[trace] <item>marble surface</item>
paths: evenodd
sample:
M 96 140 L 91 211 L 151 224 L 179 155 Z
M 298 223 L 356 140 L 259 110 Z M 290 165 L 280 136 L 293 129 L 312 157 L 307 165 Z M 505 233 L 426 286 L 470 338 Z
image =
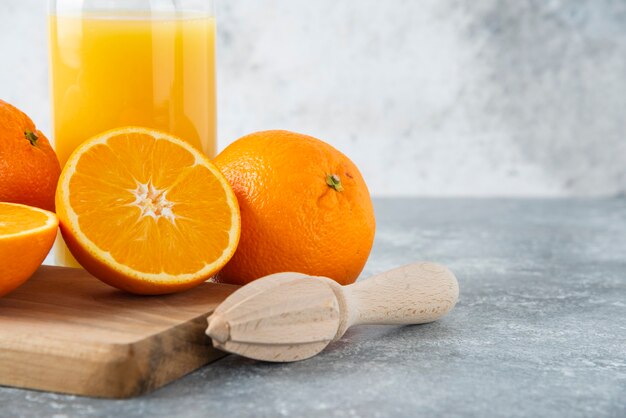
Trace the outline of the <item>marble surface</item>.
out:
M 290 129 L 317 136 L 335 145 L 357 162 L 375 195 L 558 196 L 618 195 L 626 193 L 626 174 L 623 111 L 626 104 L 626 2 L 611 0 L 419 0 L 253 0 L 218 0 L 218 67 L 219 149 L 245 133 L 270 128 Z M 1 0 L 0 13 L 0 96 L 28 112 L 46 133 L 50 133 L 45 0 Z
M 285 416 L 336 417 L 497 416 L 518 417 L 626 417 L 626 200 L 385 199 L 376 201 L 378 228 L 374 249 L 363 277 L 421 258 L 448 264 L 460 279 L 461 300 L 453 312 L 439 322 L 421 326 L 403 327 L 366 326 L 349 330 L 346 336 L 314 359 L 292 364 L 266 364 L 231 355 L 147 396 L 131 400 L 101 400 L 0 387 L 0 418 L 57 417 L 270 417 Z

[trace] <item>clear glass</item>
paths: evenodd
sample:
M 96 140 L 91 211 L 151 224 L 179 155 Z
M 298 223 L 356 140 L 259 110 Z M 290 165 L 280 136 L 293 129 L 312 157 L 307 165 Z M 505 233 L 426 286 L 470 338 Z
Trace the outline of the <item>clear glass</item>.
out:
M 213 157 L 216 149 L 215 30 L 214 5 L 212 0 L 51 0 L 49 4 L 49 42 L 51 98 L 53 121 L 53 141 L 62 166 L 76 147 L 91 136 L 110 129 L 131 125 L 148 127 L 169 132 L 185 140 Z M 76 265 L 65 246 L 56 246 L 56 263 L 63 265 Z

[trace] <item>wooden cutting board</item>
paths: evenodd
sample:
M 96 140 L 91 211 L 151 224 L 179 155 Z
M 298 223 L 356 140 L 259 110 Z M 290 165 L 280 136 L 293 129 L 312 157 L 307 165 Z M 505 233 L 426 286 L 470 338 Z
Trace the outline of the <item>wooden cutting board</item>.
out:
M 12 293 L 0 299 L 0 385 L 100 397 L 123 398 L 140 395 L 162 386 L 224 355 L 212 347 L 210 340 L 204 333 L 207 325 L 206 318 L 237 286 L 205 283 L 194 289 L 179 294 L 163 296 L 136 296 L 121 292 L 102 283 L 83 270 L 58 267 L 42 266 L 28 282 Z

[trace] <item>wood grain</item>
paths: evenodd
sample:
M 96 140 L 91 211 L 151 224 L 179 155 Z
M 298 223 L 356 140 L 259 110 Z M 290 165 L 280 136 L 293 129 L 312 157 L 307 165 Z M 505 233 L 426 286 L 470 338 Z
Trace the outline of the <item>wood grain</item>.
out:
M 197 288 L 180 294 L 154 297 L 130 295 L 107 286 L 80 269 L 43 266 L 25 285 L 0 300 L 0 384 L 10 386 L 99 397 L 122 398 L 140 395 L 162 386 L 225 354 L 211 347 L 210 339 L 205 336 L 206 318 L 237 287 L 223 284 L 205 283 Z
M 458 299 L 459 289 L 457 280 L 453 273 L 446 267 L 438 264 L 427 262 L 420 262 L 399 267 L 374 276 L 366 280 L 344 287 L 344 293 L 350 307 L 347 313 L 349 314 L 348 327 L 361 324 L 381 325 L 388 324 L 420 324 L 432 322 L 446 315 L 455 305 Z

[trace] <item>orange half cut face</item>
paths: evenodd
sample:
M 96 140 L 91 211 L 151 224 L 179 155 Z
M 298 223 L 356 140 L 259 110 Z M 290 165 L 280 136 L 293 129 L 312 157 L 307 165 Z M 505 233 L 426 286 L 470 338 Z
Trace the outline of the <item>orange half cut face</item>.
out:
M 240 236 L 240 216 L 236 198 L 225 178 L 203 153 L 182 140 L 162 132 L 136 127 L 127 127 L 106 132 L 89 140 L 76 149 L 69 159 L 61 175 L 56 197 L 57 209 L 64 238 L 73 255 L 89 272 L 108 284 L 134 293 L 147 294 L 167 293 L 184 290 L 202 282 L 216 273 L 234 254 Z
M 46 210 L 20 204 L 0 202 L 0 297 L 14 290 L 28 280 L 42 263 L 52 246 L 58 231 L 58 220 L 55 214 Z

